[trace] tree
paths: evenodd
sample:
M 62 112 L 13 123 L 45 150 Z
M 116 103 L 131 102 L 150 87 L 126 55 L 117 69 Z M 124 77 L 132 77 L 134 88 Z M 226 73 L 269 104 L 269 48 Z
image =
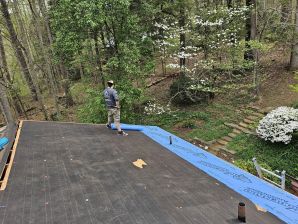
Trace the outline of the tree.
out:
M 14 104 L 16 112 L 19 114 L 20 114 L 24 113 L 26 116 L 26 113 L 24 109 L 18 93 L 14 88 L 13 86 L 13 82 L 9 71 L 6 56 L 6 54 L 3 41 L 2 35 L 2 31 L 0 29 L 0 63 L 1 69 L 0 67 L 1 72 L 0 73 L 3 79 L 3 81 L 2 85 L 6 84 L 9 88 L 10 94 Z
M 0 0 L 1 6 L 1 10 L 10 36 L 11 43 L 15 51 L 15 53 L 21 67 L 22 72 L 24 76 L 28 86 L 31 92 L 32 97 L 36 102 L 38 98 L 37 96 L 36 89 L 36 88 L 33 83 L 32 79 L 26 60 L 22 50 L 22 46 L 17 37 L 17 35 L 12 22 L 9 12 L 6 0 Z
M 7 124 L 12 124 L 14 123 L 14 119 L 12 114 L 11 111 L 9 104 L 8 98 L 5 91 L 5 88 L 1 82 L 0 87 L 0 94 L 1 106 L 3 114 L 6 120 Z
M 251 45 L 248 42 L 252 40 L 255 40 L 256 36 L 257 29 L 256 18 L 256 0 L 246 0 L 246 5 L 249 9 L 250 7 L 249 16 L 247 17 L 246 24 L 246 34 L 245 38 L 247 50 L 244 55 L 244 58 L 248 60 L 254 60 L 255 58 L 255 53 L 253 49 L 251 49 Z
M 295 25 L 293 39 L 292 49 L 291 51 L 290 68 L 293 70 L 298 69 L 298 43 L 297 39 L 298 35 L 298 0 L 296 2 L 295 20 Z

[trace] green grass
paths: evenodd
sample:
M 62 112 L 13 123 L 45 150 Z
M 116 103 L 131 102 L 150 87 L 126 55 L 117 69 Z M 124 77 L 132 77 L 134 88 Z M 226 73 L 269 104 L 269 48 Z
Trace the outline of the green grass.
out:
M 205 141 L 211 141 L 225 136 L 233 130 L 223 124 L 226 122 L 238 122 L 242 119 L 244 115 L 236 111 L 235 108 L 229 105 L 220 104 L 216 104 L 204 105 L 199 105 L 181 109 L 171 113 L 167 114 L 151 116 L 147 116 L 144 121 L 145 124 L 157 125 L 171 132 L 175 132 L 178 126 L 182 129 L 189 129 L 184 133 L 178 132 L 178 136 L 190 138 L 190 139 L 197 138 L 201 139 Z
M 159 115 L 146 116 L 142 123 L 152 125 L 157 125 L 164 128 L 170 128 L 174 126 L 175 124 L 183 122 L 184 122 L 185 126 L 188 122 L 189 125 L 191 121 L 193 122 L 197 120 L 201 120 L 205 121 L 209 119 L 209 115 L 205 112 L 197 111 L 198 112 L 179 110 L 181 111 L 170 112 L 172 113 L 167 113 Z
M 235 164 L 249 171 L 254 170 L 253 164 L 250 162 L 254 156 L 258 161 L 261 165 L 266 167 L 272 170 L 285 170 L 289 174 L 293 176 L 298 177 L 298 142 L 297 137 L 293 140 L 291 144 L 286 145 L 282 143 L 275 143 L 267 142 L 261 139 L 256 136 L 252 136 L 244 134 L 241 134 L 235 138 L 229 143 L 227 147 L 237 152 L 236 157 Z
M 201 139 L 205 141 L 211 141 L 222 137 L 225 136 L 232 131 L 232 129 L 224 125 L 224 121 L 219 119 L 217 120 L 209 120 L 209 121 L 204 123 L 201 127 L 199 127 L 192 131 L 189 135 L 190 138 L 196 138 L 194 137 Z

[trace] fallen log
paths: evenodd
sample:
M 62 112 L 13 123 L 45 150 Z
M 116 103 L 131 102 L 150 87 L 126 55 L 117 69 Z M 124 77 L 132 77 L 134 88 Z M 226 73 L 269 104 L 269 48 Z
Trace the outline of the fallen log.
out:
M 174 73 L 172 74 L 171 74 L 161 78 L 161 79 L 155 81 L 147 85 L 146 88 L 149 88 L 165 80 L 169 78 L 176 77 L 180 74 L 178 73 Z

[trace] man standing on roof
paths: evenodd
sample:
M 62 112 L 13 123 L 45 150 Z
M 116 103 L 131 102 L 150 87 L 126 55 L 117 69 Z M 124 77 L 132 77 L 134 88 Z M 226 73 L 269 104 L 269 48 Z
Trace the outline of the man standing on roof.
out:
M 128 134 L 121 130 L 120 123 L 120 109 L 119 98 L 116 90 L 113 88 L 114 84 L 113 80 L 109 80 L 107 83 L 108 87 L 103 92 L 107 108 L 108 112 L 108 122 L 106 126 L 109 128 L 111 128 L 112 120 L 114 120 L 115 125 L 117 129 L 119 135 L 127 136 Z

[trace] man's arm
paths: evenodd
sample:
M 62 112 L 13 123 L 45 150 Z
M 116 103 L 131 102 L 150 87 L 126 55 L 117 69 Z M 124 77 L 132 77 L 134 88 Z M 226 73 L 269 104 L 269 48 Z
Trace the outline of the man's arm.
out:
M 116 108 L 120 109 L 120 104 L 118 95 L 116 90 L 114 91 L 113 92 L 113 96 L 115 100 L 116 104 Z

